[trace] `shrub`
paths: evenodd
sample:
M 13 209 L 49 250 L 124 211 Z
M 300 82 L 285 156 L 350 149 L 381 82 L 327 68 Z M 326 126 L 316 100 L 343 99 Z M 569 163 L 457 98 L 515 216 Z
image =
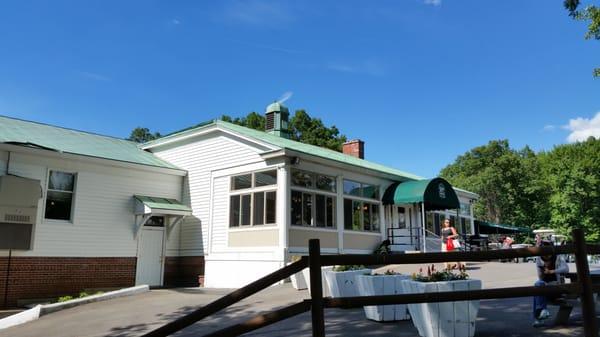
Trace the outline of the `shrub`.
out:
M 335 266 L 332 270 L 335 272 L 351 271 L 356 270 L 366 269 L 367 268 L 363 265 L 342 265 L 340 266 Z
M 74 297 L 69 295 L 65 295 L 67 296 L 62 296 L 58 298 L 57 302 L 64 302 L 74 299 Z

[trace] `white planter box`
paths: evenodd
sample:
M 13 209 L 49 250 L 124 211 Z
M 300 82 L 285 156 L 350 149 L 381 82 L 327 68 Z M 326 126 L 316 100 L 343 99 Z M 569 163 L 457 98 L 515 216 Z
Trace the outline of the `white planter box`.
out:
M 357 278 L 359 296 L 370 296 L 403 294 L 402 280 L 408 280 L 410 277 L 406 275 L 359 275 Z M 410 320 L 407 305 L 402 304 L 400 305 L 391 305 L 369 306 L 364 307 L 365 314 L 367 318 L 376 321 L 387 321 Z
M 477 315 L 479 308 L 479 300 L 471 301 L 410 304 L 408 306 L 413 322 L 421 337 L 473 337 L 475 332 L 475 327 Z M 428 283 L 409 280 L 402 280 L 402 285 L 404 293 L 423 293 L 452 291 L 477 290 L 482 288 L 482 282 L 479 280 L 465 280 L 441 282 L 434 282 Z
M 323 297 L 327 297 L 331 296 L 329 292 L 329 288 L 327 284 L 327 282 L 325 278 L 325 272 L 330 271 L 334 268 L 331 266 L 327 266 L 322 268 L 322 269 L 321 273 L 322 277 Z M 309 268 L 305 268 L 302 272 L 303 277 L 310 294 L 311 289 Z
M 304 276 L 304 273 L 302 271 L 290 276 L 290 279 L 293 287 L 297 290 L 300 290 L 307 289 L 308 286 Z
M 371 274 L 371 269 L 361 269 L 359 270 L 345 271 L 339 272 L 329 271 L 325 271 L 324 274 L 329 290 L 330 296 L 334 298 L 339 297 L 354 297 L 359 296 L 358 289 L 356 278 L 358 275 Z

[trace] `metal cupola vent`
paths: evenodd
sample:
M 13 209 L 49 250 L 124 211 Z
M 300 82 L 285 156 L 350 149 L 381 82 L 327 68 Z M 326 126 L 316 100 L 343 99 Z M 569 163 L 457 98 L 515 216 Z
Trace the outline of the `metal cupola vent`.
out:
M 289 109 L 281 103 L 276 101 L 268 106 L 265 113 L 266 120 L 265 127 L 265 131 L 272 134 L 285 138 L 289 138 L 289 131 L 288 127 L 289 115 Z

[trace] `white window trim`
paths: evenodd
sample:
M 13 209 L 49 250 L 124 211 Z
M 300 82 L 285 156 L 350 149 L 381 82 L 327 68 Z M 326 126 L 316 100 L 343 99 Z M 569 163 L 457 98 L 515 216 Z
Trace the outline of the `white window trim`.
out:
M 275 205 L 275 211 L 278 212 L 277 207 L 277 200 L 280 196 L 277 195 L 278 186 L 277 183 L 271 185 L 235 190 L 232 189 L 232 183 L 235 176 L 251 174 L 251 185 L 255 186 L 255 173 L 257 173 L 275 170 L 277 176 L 279 174 L 277 168 L 266 168 L 259 170 L 233 174 L 229 176 L 229 195 L 227 208 L 228 210 L 228 230 L 233 231 L 249 230 L 250 229 L 270 228 L 277 227 L 277 216 L 274 223 L 266 223 L 258 225 L 254 225 L 254 194 L 259 193 L 274 192 L 276 200 Z M 231 227 L 231 196 L 238 196 L 246 195 L 250 195 L 250 225 L 241 225 L 242 214 L 241 209 L 242 205 L 240 196 L 240 223 L 236 226 Z M 266 221 L 267 206 L 266 197 L 263 204 L 263 216 Z
M 364 229 L 364 212 L 361 212 L 361 220 L 362 230 L 346 229 L 345 226 L 345 217 L 343 226 L 344 232 L 352 232 L 369 233 L 373 233 L 381 235 L 381 229 L 383 226 L 383 219 L 381 219 L 382 202 L 378 200 L 361 197 L 357 197 L 352 195 L 344 195 L 342 199 L 349 199 L 354 201 L 358 201 L 375 205 L 378 205 L 379 211 L 379 228 L 376 230 L 373 229 L 367 230 Z M 345 211 L 344 214 L 345 216 Z M 371 226 L 372 228 L 372 223 Z
M 43 199 L 42 218 L 43 219 L 42 223 L 47 224 L 66 224 L 75 225 L 75 211 L 77 202 L 76 201 L 77 190 L 79 177 L 79 172 L 75 171 L 66 170 L 57 168 L 52 168 L 48 167 L 46 171 L 46 177 L 45 182 Z M 72 195 L 70 220 L 52 219 L 46 218 L 46 212 L 47 197 L 48 191 L 68 192 L 70 191 L 51 190 L 47 187 L 49 187 L 50 172 L 53 171 L 65 173 L 74 174 L 74 179 Z
M 296 187 L 291 187 L 291 194 L 295 191 L 304 194 L 311 194 L 311 203 L 313 206 L 311 210 L 311 224 L 307 225 L 301 224 L 294 224 L 290 218 L 290 226 L 294 228 L 304 228 L 325 229 L 337 231 L 338 222 L 336 210 L 337 208 L 337 194 L 329 192 L 323 193 L 324 191 L 316 189 L 312 189 Z M 320 227 L 316 225 L 316 195 L 321 195 L 332 198 L 334 202 L 332 203 L 333 207 L 332 214 L 334 217 L 333 226 L 331 227 L 326 226 Z M 289 211 L 291 215 L 292 209 L 291 204 L 290 202 Z M 301 213 L 303 214 L 303 210 Z

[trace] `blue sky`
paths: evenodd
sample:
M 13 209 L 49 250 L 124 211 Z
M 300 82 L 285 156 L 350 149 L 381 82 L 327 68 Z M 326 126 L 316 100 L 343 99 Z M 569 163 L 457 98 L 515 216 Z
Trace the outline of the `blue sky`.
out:
M 286 103 L 292 110 L 301 108 L 337 127 L 350 138 L 363 138 L 368 159 L 424 176 L 433 176 L 459 155 L 492 139 L 506 138 L 518 149 L 527 144 L 538 151 L 588 135 L 600 135 L 600 79 L 592 78 L 592 69 L 600 64 L 600 41 L 584 41 L 585 24 L 571 20 L 559 0 L 518 1 L 414 0 L 390 1 L 57 1 L 5 1 L 0 6 L 0 114 L 126 138 L 133 127 L 143 126 L 166 133 L 226 114 L 240 117 L 251 111 L 260 111 L 287 91 L 294 94 Z

